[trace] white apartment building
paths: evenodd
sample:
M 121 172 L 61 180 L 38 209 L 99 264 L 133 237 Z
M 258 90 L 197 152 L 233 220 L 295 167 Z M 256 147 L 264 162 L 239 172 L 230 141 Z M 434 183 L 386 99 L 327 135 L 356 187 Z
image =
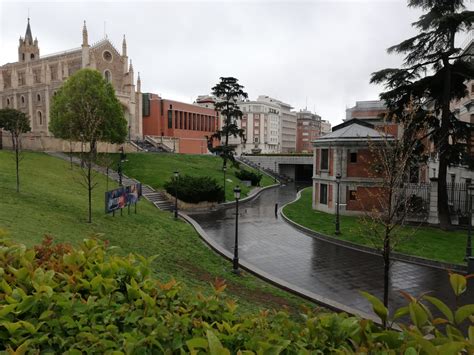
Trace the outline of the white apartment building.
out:
M 280 110 L 280 153 L 291 153 L 296 152 L 296 143 L 297 121 L 297 116 L 296 112 L 292 111 L 293 107 L 289 104 L 283 102 L 279 100 L 272 98 L 268 96 L 259 96 L 257 101 L 262 102 L 275 103 L 279 106 Z
M 240 128 L 244 129 L 245 139 L 230 137 L 229 144 L 235 145 L 237 154 L 248 153 L 289 153 L 296 152 L 297 118 L 296 112 L 292 111 L 293 107 L 289 104 L 265 95 L 260 95 L 255 101 L 247 100 L 238 103 L 243 113 L 243 117 L 237 124 Z M 194 104 L 204 107 L 210 108 L 214 108 L 215 97 L 208 95 L 201 95 L 195 100 Z M 220 119 L 220 126 L 222 127 L 224 118 L 221 114 Z
M 263 97 L 260 97 L 255 101 L 248 100 L 238 103 L 243 113 L 242 120 L 238 123 L 245 133 L 245 141 L 240 142 L 240 138 L 232 140 L 232 143 L 237 145 L 236 154 L 249 153 L 279 153 L 281 149 L 281 143 L 280 139 L 281 131 L 280 106 L 275 102 L 271 102 L 268 100 L 259 100 Z

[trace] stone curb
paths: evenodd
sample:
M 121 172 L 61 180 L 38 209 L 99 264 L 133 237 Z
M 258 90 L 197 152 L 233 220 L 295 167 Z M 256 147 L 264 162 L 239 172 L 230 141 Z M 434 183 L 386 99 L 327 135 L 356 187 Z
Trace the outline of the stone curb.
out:
M 378 324 L 381 324 L 379 319 L 375 316 L 345 305 L 304 289 L 300 287 L 273 276 L 266 272 L 243 260 L 239 260 L 239 264 L 241 268 L 249 272 L 263 280 L 272 284 L 284 290 L 336 312 L 344 312 L 351 315 L 371 320 Z M 195 220 L 185 213 L 179 212 L 180 217 L 194 228 L 200 237 L 208 246 L 212 250 L 229 260 L 233 260 L 233 255 L 211 239 L 203 229 Z
M 281 185 L 279 184 L 273 184 L 268 186 L 260 188 L 256 188 L 252 190 L 248 196 L 240 200 L 239 199 L 239 203 L 245 203 L 249 202 L 253 200 L 257 197 L 264 191 L 271 188 L 279 187 Z M 229 202 L 221 203 L 216 206 L 216 210 L 225 209 L 227 209 L 235 206 L 235 201 L 231 201 Z
M 284 207 L 297 201 L 301 198 L 301 190 L 297 194 L 296 198 L 292 201 L 287 203 L 279 208 L 279 213 L 283 218 L 283 220 L 298 230 L 311 237 L 337 245 L 361 252 L 372 254 L 381 257 L 379 253 L 373 248 L 356 244 L 348 241 L 340 240 L 312 230 L 292 220 L 285 215 L 283 211 Z M 466 274 L 467 272 L 467 266 L 460 265 L 449 263 L 441 262 L 410 255 L 392 252 L 392 259 L 409 263 L 445 270 L 450 270 Z

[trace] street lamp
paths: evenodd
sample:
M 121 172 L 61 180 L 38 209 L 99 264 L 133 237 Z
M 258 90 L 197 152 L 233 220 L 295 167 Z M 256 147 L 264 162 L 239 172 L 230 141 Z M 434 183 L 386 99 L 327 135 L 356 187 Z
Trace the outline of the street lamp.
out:
M 234 191 L 234 195 L 236 203 L 236 210 L 235 231 L 235 240 L 234 251 L 233 266 L 233 270 L 232 270 L 235 274 L 239 274 L 240 273 L 239 268 L 238 247 L 238 216 L 239 214 L 238 209 L 241 190 L 239 186 L 236 186 L 233 191 Z
M 225 202 L 226 186 L 226 165 L 224 165 L 223 168 L 224 182 L 223 186 L 224 190 L 224 200 Z
M 180 172 L 176 171 L 174 173 L 175 182 L 174 180 L 175 190 L 175 201 L 174 218 L 177 219 L 178 217 L 178 185 L 179 173 Z
M 124 152 L 124 148 L 122 147 L 121 146 L 119 150 L 120 152 L 120 159 L 119 159 L 117 172 L 119 177 L 119 185 L 122 186 L 123 186 L 123 181 L 122 183 L 123 175 L 123 164 L 126 160 L 126 155 Z
M 336 210 L 336 227 L 335 234 L 338 235 L 340 234 L 340 220 L 339 216 L 340 196 L 340 188 L 341 174 L 339 173 L 336 174 L 337 191 Z
M 474 185 L 469 184 L 471 185 L 468 185 L 468 197 L 469 201 L 468 218 L 468 234 L 466 248 L 465 260 L 468 261 L 471 256 L 472 258 L 472 204 L 472 198 L 474 194 Z
M 277 181 L 277 176 L 276 178 L 277 170 L 277 163 L 275 160 L 274 165 L 275 166 L 274 171 L 275 171 L 274 180 L 275 184 Z

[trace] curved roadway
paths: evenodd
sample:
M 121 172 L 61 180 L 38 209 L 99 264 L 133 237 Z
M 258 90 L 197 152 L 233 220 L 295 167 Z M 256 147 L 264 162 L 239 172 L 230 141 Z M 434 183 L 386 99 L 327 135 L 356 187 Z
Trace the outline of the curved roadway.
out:
M 296 191 L 293 184 L 283 187 L 265 190 L 255 200 L 241 205 L 239 211 L 239 257 L 269 274 L 309 291 L 364 312 L 370 312 L 371 308 L 366 300 L 359 294 L 359 290 L 363 290 L 382 298 L 383 290 L 383 265 L 381 256 L 360 252 L 310 237 L 297 230 L 275 215 L 275 202 L 280 206 L 295 199 Z M 450 290 L 447 271 L 394 260 L 392 267 L 390 294 L 390 308 L 399 307 L 406 304 L 397 290 L 403 290 L 415 296 L 427 291 L 433 291 L 433 294 L 451 305 L 455 302 Z M 226 250 L 233 252 L 235 220 L 235 208 L 224 210 L 192 215 L 211 238 Z M 463 301 L 474 299 L 472 284 L 469 294 L 463 295 Z

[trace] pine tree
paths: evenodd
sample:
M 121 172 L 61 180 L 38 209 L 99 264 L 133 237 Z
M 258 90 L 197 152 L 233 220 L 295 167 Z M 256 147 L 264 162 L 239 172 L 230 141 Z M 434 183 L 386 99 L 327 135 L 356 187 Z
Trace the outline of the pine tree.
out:
M 212 88 L 212 93 L 216 98 L 215 108 L 220 114 L 223 119 L 223 124 L 220 130 L 217 130 L 212 136 L 208 137 L 208 145 L 210 150 L 220 155 L 223 160 L 223 166 L 226 167 L 228 161 L 234 162 L 235 147 L 229 145 L 229 136 L 244 138 L 244 130 L 238 127 L 238 121 L 242 118 L 243 114 L 238 105 L 238 101 L 242 100 L 248 97 L 247 93 L 243 91 L 243 86 L 238 83 L 238 79 L 231 77 L 221 77 L 219 83 Z M 213 143 L 215 139 L 220 140 L 220 145 L 213 147 Z
M 447 228 L 450 224 L 446 178 L 448 165 L 460 163 L 461 153 L 466 152 L 466 143 L 469 138 L 469 128 L 467 124 L 460 121 L 450 107 L 451 102 L 464 97 L 468 94 L 466 85 L 467 81 L 473 78 L 474 71 L 471 54 L 455 46 L 456 35 L 469 30 L 474 18 L 474 12 L 466 10 L 462 0 L 408 0 L 408 6 L 420 8 L 426 12 L 412 25 L 419 30 L 418 34 L 388 49 L 389 53 L 405 54 L 403 68 L 389 68 L 372 73 L 371 83 L 384 83 L 387 90 L 379 96 L 386 102 L 391 118 L 403 120 L 403 112 L 411 102 L 422 105 L 426 112 L 419 124 L 429 123 L 429 135 L 433 142 L 439 158 L 438 179 L 438 208 L 441 228 Z

